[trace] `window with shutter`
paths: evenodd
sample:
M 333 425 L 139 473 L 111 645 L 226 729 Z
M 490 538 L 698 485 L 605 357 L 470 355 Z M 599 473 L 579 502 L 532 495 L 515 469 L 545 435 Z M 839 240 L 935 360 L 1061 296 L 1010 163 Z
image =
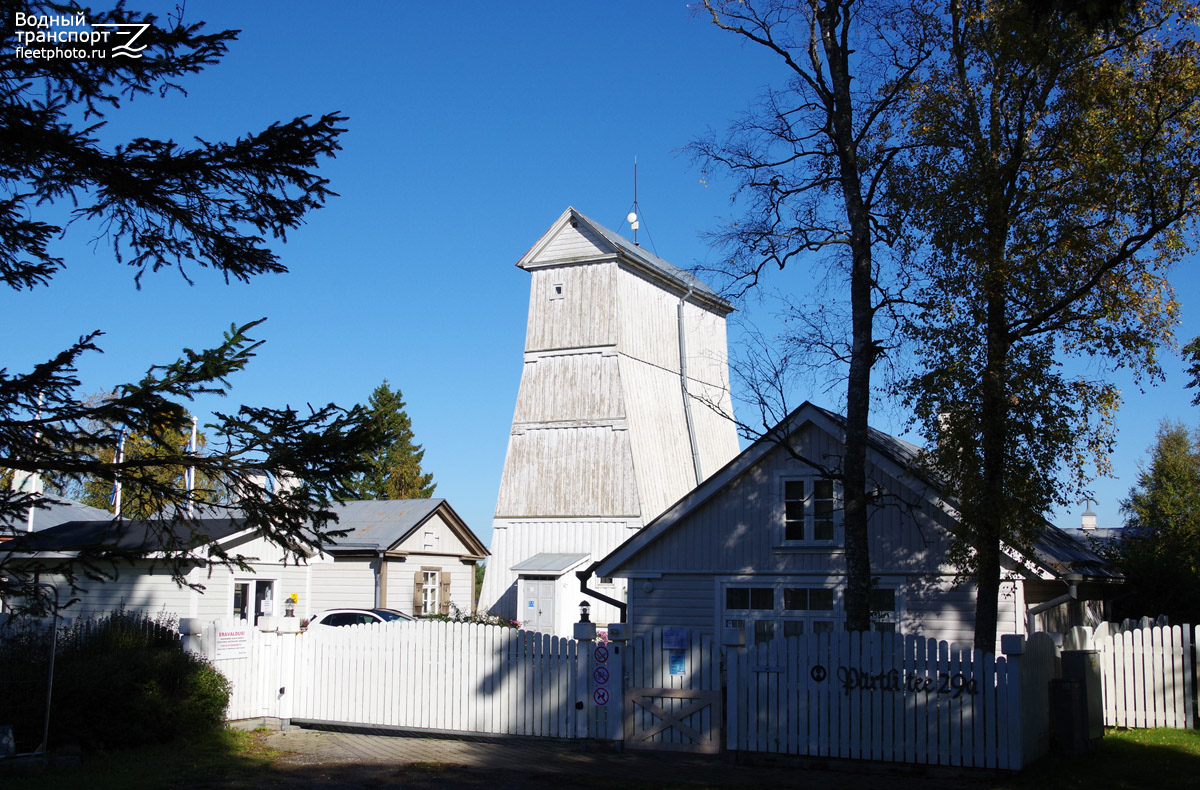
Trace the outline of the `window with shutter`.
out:
M 449 615 L 450 597 L 450 572 L 442 572 L 439 587 L 439 613 L 445 615 Z
M 423 573 L 417 572 L 414 576 L 413 592 L 412 597 L 412 613 L 414 617 L 421 617 L 425 613 L 422 608 L 423 586 Z
M 444 575 L 439 567 L 422 567 L 415 586 L 414 595 L 414 609 L 420 603 L 419 616 L 429 616 L 437 614 L 447 614 L 449 595 L 442 593 Z

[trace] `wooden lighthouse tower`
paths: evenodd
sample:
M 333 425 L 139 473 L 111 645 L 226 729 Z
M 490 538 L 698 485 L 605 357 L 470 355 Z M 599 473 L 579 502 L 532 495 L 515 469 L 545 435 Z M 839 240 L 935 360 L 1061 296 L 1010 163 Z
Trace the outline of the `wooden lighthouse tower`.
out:
M 532 274 L 524 364 L 493 524 L 492 550 L 481 595 L 481 607 L 539 630 L 568 634 L 582 596 L 574 572 L 601 558 L 735 456 L 739 449 L 730 400 L 725 318 L 733 308 L 697 278 L 650 253 L 569 207 L 516 265 Z M 597 580 L 598 590 L 619 600 L 624 596 L 620 581 Z M 604 623 L 616 618 L 616 608 L 594 602 L 593 620 Z

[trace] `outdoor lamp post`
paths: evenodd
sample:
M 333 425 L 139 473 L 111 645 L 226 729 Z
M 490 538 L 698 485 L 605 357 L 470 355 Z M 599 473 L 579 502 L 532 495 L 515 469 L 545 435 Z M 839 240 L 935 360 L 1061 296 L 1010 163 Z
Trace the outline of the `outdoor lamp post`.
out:
M 574 636 L 576 640 L 593 640 L 596 636 L 596 625 L 590 621 L 590 612 L 591 604 L 585 599 L 580 604 L 580 621 L 574 624 Z

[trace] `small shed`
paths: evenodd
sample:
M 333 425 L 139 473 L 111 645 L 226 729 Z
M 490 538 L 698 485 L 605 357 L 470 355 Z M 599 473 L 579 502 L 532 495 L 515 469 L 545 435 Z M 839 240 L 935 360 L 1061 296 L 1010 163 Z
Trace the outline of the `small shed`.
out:
M 518 619 L 523 629 L 558 634 L 571 633 L 572 625 L 579 617 L 578 607 L 571 605 L 572 594 L 576 600 L 582 596 L 574 571 L 582 569 L 592 555 L 585 553 L 537 553 L 509 568 L 517 577 L 518 601 Z

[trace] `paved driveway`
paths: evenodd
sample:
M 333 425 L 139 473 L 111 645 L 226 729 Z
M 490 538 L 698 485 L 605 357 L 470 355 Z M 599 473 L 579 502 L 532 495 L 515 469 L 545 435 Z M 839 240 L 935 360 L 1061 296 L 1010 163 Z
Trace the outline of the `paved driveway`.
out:
M 977 773 L 945 772 L 845 763 L 834 765 L 786 760 L 772 764 L 736 765 L 726 756 L 702 756 L 655 752 L 629 752 L 618 754 L 584 742 L 533 738 L 462 737 L 419 735 L 378 730 L 330 731 L 294 728 L 264 736 L 268 745 L 289 752 L 265 786 L 318 788 L 393 787 L 420 789 L 476 788 L 627 787 L 640 788 L 751 787 L 819 788 L 825 790 L 945 790 L 952 788 L 995 788 L 1009 785 L 1005 777 Z

